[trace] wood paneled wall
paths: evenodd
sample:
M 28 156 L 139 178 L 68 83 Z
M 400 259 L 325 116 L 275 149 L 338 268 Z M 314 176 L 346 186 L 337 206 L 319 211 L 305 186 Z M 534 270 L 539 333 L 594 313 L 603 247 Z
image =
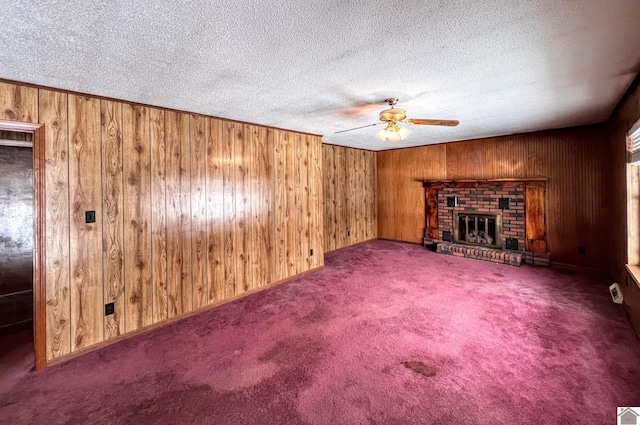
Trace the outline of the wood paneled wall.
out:
M 606 200 L 608 164 L 602 159 L 608 156 L 602 126 L 583 127 L 412 148 L 378 152 L 378 236 L 382 238 L 420 243 L 425 225 L 424 190 L 420 180 L 492 179 L 497 178 L 548 178 L 546 199 L 547 211 L 548 245 L 552 262 L 606 270 L 607 266 L 610 222 Z M 578 247 L 585 247 L 585 255 L 578 254 Z
M 377 234 L 376 169 L 376 152 L 324 144 L 322 149 L 323 153 L 324 179 L 324 248 L 326 252 L 335 250 L 358 243 L 377 238 Z
M 46 176 L 46 228 L 47 360 L 51 360 L 141 328 L 179 316 L 283 280 L 323 265 L 322 147 L 320 137 L 140 105 L 0 82 L 0 119 L 45 124 Z M 85 211 L 95 211 L 96 223 L 85 223 Z M 104 304 L 114 302 L 114 315 L 104 315 Z
M 607 194 L 607 201 L 611 208 L 611 236 L 609 245 L 610 261 L 610 271 L 615 281 L 621 283 L 624 297 L 625 308 L 638 335 L 640 338 L 640 289 L 633 279 L 627 272 L 625 268 L 627 261 L 627 166 L 627 144 L 626 139 L 627 133 L 635 122 L 640 119 L 640 76 L 630 88 L 606 124 L 606 129 L 610 156 L 603 158 L 607 163 L 611 172 L 611 180 Z

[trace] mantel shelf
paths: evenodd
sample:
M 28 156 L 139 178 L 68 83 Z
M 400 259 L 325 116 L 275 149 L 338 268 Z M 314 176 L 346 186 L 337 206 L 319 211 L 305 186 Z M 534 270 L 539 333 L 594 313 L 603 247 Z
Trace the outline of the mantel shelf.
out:
M 420 180 L 425 187 L 434 187 L 441 186 L 445 187 L 466 186 L 473 186 L 489 184 L 525 184 L 546 183 L 549 178 L 528 178 L 524 179 L 510 178 L 504 178 L 502 179 L 472 179 L 450 180 Z

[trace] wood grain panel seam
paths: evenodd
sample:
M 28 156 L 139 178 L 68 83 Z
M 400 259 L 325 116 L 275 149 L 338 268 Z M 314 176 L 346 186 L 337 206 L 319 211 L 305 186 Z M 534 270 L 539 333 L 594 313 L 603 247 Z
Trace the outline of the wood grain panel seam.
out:
M 71 231 L 72 209 L 68 205 L 68 224 L 69 228 L 68 247 L 69 259 L 68 257 L 69 267 L 69 294 L 68 298 L 69 318 L 69 353 L 73 352 L 73 336 L 71 332 L 73 327 L 71 314 L 72 308 L 72 301 L 73 291 L 71 286 L 72 282 L 71 253 Z M 70 158 L 71 147 L 71 143 L 69 119 L 70 100 L 70 96 L 66 95 L 66 101 L 67 105 L 66 109 L 67 145 L 67 157 Z M 67 191 L 68 189 L 67 203 L 69 204 L 71 200 L 71 195 L 70 160 L 67 160 Z

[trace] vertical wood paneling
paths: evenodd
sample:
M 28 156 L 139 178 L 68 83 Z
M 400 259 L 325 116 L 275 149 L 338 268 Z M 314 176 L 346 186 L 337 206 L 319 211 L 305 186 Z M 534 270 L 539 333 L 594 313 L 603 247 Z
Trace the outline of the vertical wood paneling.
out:
M 103 341 L 103 319 L 102 244 L 102 203 L 101 182 L 99 178 L 101 167 L 100 136 L 100 101 L 94 98 L 72 95 L 68 95 L 69 142 L 70 140 L 69 157 L 70 208 L 70 258 L 71 282 L 71 315 L 72 351 Z M 85 224 L 85 211 L 95 210 L 96 223 Z
M 376 169 L 376 152 L 328 145 L 322 145 L 324 162 L 322 169 L 324 184 L 323 196 L 324 200 L 324 251 L 330 251 L 366 241 L 377 237 Z
M 300 185 L 298 189 L 301 193 L 300 200 L 300 220 L 302 224 L 300 259 L 299 263 L 301 266 L 300 272 L 309 270 L 311 267 L 310 248 L 312 247 L 310 242 L 312 224 L 310 186 L 310 172 L 309 153 L 311 149 L 310 136 L 305 135 L 301 135 L 300 140 L 300 155 L 299 159 L 300 181 Z
M 158 299 L 154 293 L 155 286 L 152 282 L 152 215 L 151 211 L 152 199 L 151 140 L 157 138 L 151 135 L 153 123 L 150 119 L 150 111 L 146 107 L 123 104 L 123 128 L 124 152 L 123 156 L 124 194 L 124 263 L 126 306 L 126 328 L 127 332 L 152 324 L 154 320 L 154 299 Z M 167 265 L 162 258 L 160 264 Z
M 69 187 L 67 113 L 67 95 L 59 92 L 40 90 L 40 118 L 45 127 L 46 195 L 46 263 L 47 347 L 46 351 L 48 360 L 67 354 L 71 351 L 70 302 L 69 245 Z
M 46 226 L 46 358 L 52 360 L 113 337 L 184 314 L 208 304 L 282 280 L 323 264 L 323 157 L 320 137 L 113 101 L 0 83 L 1 118 L 45 123 Z M 104 303 L 114 302 L 116 314 L 104 317 Z M 85 223 L 85 211 L 96 211 L 96 223 Z
M 254 275 L 257 287 L 269 284 L 275 281 L 275 217 L 276 213 L 275 209 L 274 170 L 274 132 L 263 127 L 255 127 L 254 131 L 253 148 L 254 168 L 255 172 L 253 180 L 254 210 L 254 220 L 255 237 L 259 254 L 259 261 L 254 262 Z
M 260 138 L 260 130 L 258 126 L 246 126 L 247 136 L 247 140 L 250 146 L 251 157 L 250 178 L 250 187 L 251 221 L 251 246 L 250 265 L 251 273 L 253 277 L 253 287 L 256 288 L 263 286 L 263 280 L 260 268 L 260 264 L 262 260 L 261 245 L 261 205 L 260 182 L 260 163 L 261 159 Z
M 368 160 L 368 169 L 367 173 L 369 182 L 368 185 L 370 188 L 367 192 L 370 197 L 367 202 L 369 206 L 369 212 L 368 217 L 370 217 L 369 222 L 369 234 L 368 239 L 373 239 L 378 237 L 378 207 L 377 198 L 378 194 L 377 179 L 377 154 L 374 152 L 370 152 Z
M 317 268 L 323 264 L 324 250 L 323 234 L 324 230 L 324 210 L 323 199 L 324 179 L 322 173 L 322 156 L 323 158 L 321 138 L 311 136 L 310 163 L 311 174 L 309 178 L 311 202 L 312 226 L 312 234 L 311 241 L 314 254 L 311 258 L 311 268 Z
M 237 285 L 236 252 L 235 248 L 236 242 L 236 184 L 235 173 L 236 169 L 235 164 L 235 123 L 227 122 L 224 129 L 223 138 L 223 185 L 224 189 L 223 200 L 224 226 L 224 260 L 225 282 L 225 298 L 229 298 L 237 294 Z
M 224 262 L 224 229 L 223 198 L 224 194 L 223 173 L 223 122 L 217 119 L 207 118 L 206 122 L 207 126 L 206 134 L 207 140 L 207 167 L 206 172 L 207 194 L 207 229 L 208 233 L 207 273 L 209 285 L 208 303 L 225 299 Z
M 261 128 L 259 145 L 260 153 L 260 200 L 261 209 L 260 213 L 261 217 L 260 225 L 261 229 L 261 262 L 262 284 L 266 285 L 277 281 L 276 272 L 276 257 L 275 253 L 276 237 L 276 204 L 275 171 L 274 130 Z
M 546 200 L 548 247 L 553 262 L 602 268 L 607 254 L 605 233 L 597 230 L 606 226 L 605 202 L 602 195 L 605 179 L 602 157 L 606 156 L 600 141 L 600 127 L 593 126 L 462 142 L 390 151 L 378 152 L 378 183 L 379 237 L 417 243 L 421 241 L 425 224 L 425 195 L 420 180 L 442 180 L 516 178 L 548 178 Z M 586 247 L 586 256 L 578 253 L 578 246 Z M 390 201 L 394 192 L 396 203 Z M 442 161 L 443 152 L 447 161 Z
M 358 222 L 359 218 L 357 214 L 359 200 L 358 196 L 357 177 L 359 172 L 357 161 L 357 153 L 355 149 L 339 148 L 341 163 L 340 171 L 344 176 L 344 185 L 341 189 L 341 194 L 342 198 L 337 200 L 344 208 L 340 207 L 343 212 L 342 219 L 346 225 L 341 230 L 340 234 L 347 236 L 341 245 L 342 247 L 350 245 L 359 239 L 360 236 L 358 228 Z
M 288 188 L 286 177 L 286 148 L 285 133 L 280 130 L 273 130 L 275 170 L 274 169 L 275 201 L 275 280 L 282 280 L 288 276 L 287 233 L 288 228 L 287 215 L 287 210 Z
M 324 247 L 325 251 L 332 251 L 336 249 L 336 233 L 335 206 L 336 202 L 335 193 L 335 178 L 334 155 L 334 147 L 331 145 L 322 145 L 323 165 L 323 182 L 324 188 L 323 192 L 324 196 L 323 200 L 324 208 Z
M 14 84 L 0 82 L 0 120 L 18 121 L 32 123 L 39 123 L 38 110 L 38 89 Z M 46 93 L 44 97 L 51 96 Z
M 350 227 L 351 221 L 347 213 L 347 201 L 348 197 L 347 190 L 347 148 L 335 147 L 334 154 L 334 165 L 336 185 L 335 192 L 336 203 L 335 216 L 335 220 L 337 224 L 336 231 L 336 248 L 341 248 L 351 244 L 349 233 L 353 234 Z
M 253 284 L 253 279 L 250 262 L 252 237 L 252 215 L 250 198 L 251 194 L 251 180 L 250 176 L 251 166 L 251 149 L 248 140 L 248 131 L 249 126 L 238 123 L 235 127 L 235 180 L 236 184 L 235 203 L 236 224 L 235 256 L 237 275 L 236 293 L 241 294 L 251 289 Z
M 191 194 L 190 181 L 189 115 L 166 110 L 165 115 L 166 182 L 167 260 L 167 276 L 168 314 L 169 318 L 191 311 L 193 307 L 193 286 L 191 270 L 191 217 L 190 198 Z
M 165 111 L 153 108 L 149 109 L 149 118 L 151 166 L 151 251 L 153 296 L 153 323 L 168 319 L 167 278 L 167 242 L 166 219 L 166 160 L 165 137 Z
M 193 307 L 197 309 L 204 307 L 208 304 L 209 285 L 207 271 L 207 237 L 208 233 L 207 228 L 206 170 L 207 164 L 205 118 L 200 116 L 193 115 L 189 116 L 189 128 L 191 156 L 191 260 L 193 287 Z
M 123 224 L 123 187 L 122 104 L 104 100 L 100 102 L 101 112 L 102 180 L 103 240 L 102 244 L 103 252 L 102 260 L 104 277 L 103 286 L 103 304 L 114 303 L 114 314 L 104 317 L 104 339 L 109 339 L 119 335 L 125 333 L 125 318 L 123 254 L 124 237 Z
M 297 154 L 295 148 L 295 139 L 292 133 L 285 133 L 284 137 L 285 173 L 286 198 L 285 209 L 286 237 L 286 242 L 285 246 L 287 270 L 286 276 L 294 276 L 297 272 L 297 260 L 296 260 L 298 233 L 296 202 L 296 181 L 295 181 L 297 161 Z
M 306 265 L 304 253 L 305 249 L 305 242 L 304 238 L 305 228 L 305 217 L 303 213 L 304 193 L 304 181 L 305 169 L 303 151 L 304 153 L 304 140 L 303 135 L 297 134 L 293 134 L 291 140 L 291 152 L 294 156 L 293 173 L 293 180 L 294 198 L 292 211 L 295 216 L 295 221 L 296 225 L 295 230 L 296 235 L 295 244 L 293 248 L 293 253 L 295 266 L 295 270 L 294 274 L 302 272 L 306 270 Z

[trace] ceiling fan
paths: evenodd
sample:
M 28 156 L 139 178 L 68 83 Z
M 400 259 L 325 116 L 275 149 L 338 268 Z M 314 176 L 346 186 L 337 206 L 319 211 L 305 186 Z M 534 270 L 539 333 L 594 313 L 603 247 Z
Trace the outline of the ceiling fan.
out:
M 333 134 L 342 133 L 359 129 L 386 124 L 386 127 L 376 134 L 379 138 L 385 141 L 394 142 L 405 139 L 409 135 L 410 130 L 403 126 L 399 125 L 399 123 L 414 125 L 423 125 L 446 126 L 454 127 L 458 125 L 460 121 L 454 120 L 428 119 L 406 119 L 406 110 L 395 107 L 399 99 L 397 98 L 388 98 L 384 100 L 391 108 L 380 111 L 380 122 L 346 130 L 339 131 Z

